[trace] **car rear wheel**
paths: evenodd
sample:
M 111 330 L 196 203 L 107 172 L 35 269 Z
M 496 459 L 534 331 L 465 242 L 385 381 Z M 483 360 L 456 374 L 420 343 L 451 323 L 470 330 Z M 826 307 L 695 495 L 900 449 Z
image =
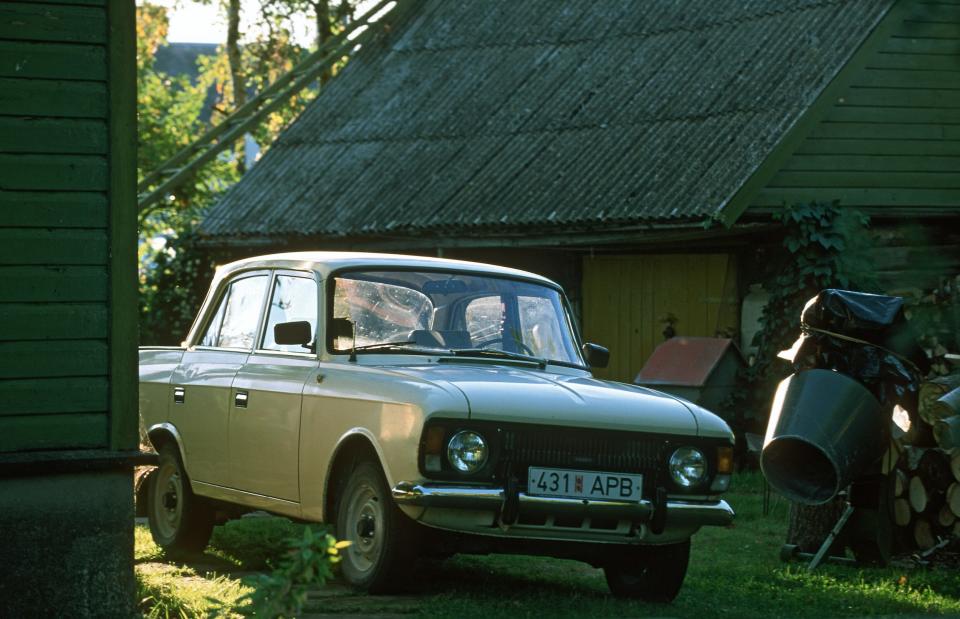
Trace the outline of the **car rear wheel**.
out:
M 381 593 L 402 589 L 407 582 L 415 561 L 416 532 L 414 523 L 405 516 L 394 503 L 380 468 L 372 462 L 363 461 L 351 472 L 338 503 L 337 516 L 337 534 L 339 539 L 352 542 L 342 553 L 341 571 L 346 580 L 355 587 L 374 593 Z
M 158 467 L 152 475 L 148 492 L 148 519 L 153 539 L 167 555 L 173 558 L 179 558 L 204 550 L 210 538 L 213 525 L 213 513 L 209 506 L 193 494 L 175 445 L 169 444 L 160 447 Z
M 671 602 L 677 595 L 683 583 L 689 562 L 690 539 L 680 543 L 656 546 L 647 546 L 631 549 L 604 567 L 605 576 L 609 587 L 614 596 L 626 598 L 640 599 L 652 602 Z

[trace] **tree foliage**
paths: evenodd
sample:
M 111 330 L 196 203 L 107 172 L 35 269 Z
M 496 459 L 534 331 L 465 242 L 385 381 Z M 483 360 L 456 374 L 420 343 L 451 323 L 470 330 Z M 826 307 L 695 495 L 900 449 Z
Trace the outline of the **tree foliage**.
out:
M 138 98 L 137 105 L 138 129 L 138 175 L 141 179 L 198 137 L 208 127 L 200 118 L 212 76 L 204 72 L 194 85 L 187 76 L 171 76 L 156 70 L 155 59 L 157 49 L 165 44 L 169 24 L 165 8 L 147 3 L 137 6 L 138 53 L 137 59 Z M 179 223 L 178 219 L 191 219 L 197 209 L 205 206 L 237 179 L 226 161 L 216 160 L 200 170 L 195 177 L 171 194 L 150 213 L 141 217 L 141 235 L 150 234 Z
M 186 289 L 196 278 L 192 271 L 203 268 L 207 279 L 212 273 L 199 255 L 186 250 L 193 230 L 206 208 L 239 177 L 228 160 L 218 159 L 200 169 L 195 176 L 140 217 L 139 261 L 141 342 L 172 344 L 182 340 L 190 319 L 182 317 L 196 309 L 196 291 Z M 138 175 L 141 179 L 194 140 L 208 127 L 201 117 L 211 78 L 203 71 L 195 84 L 185 76 L 171 76 L 157 70 L 155 64 L 156 50 L 165 45 L 169 24 L 165 8 L 147 3 L 137 6 L 138 154 Z M 174 256 L 183 259 L 182 264 L 175 261 Z
M 293 24 L 298 14 L 311 13 L 318 24 L 318 40 L 325 40 L 343 28 L 343 21 L 353 14 L 354 2 L 339 0 L 332 11 L 332 0 L 261 0 L 259 10 L 245 20 L 250 26 L 245 37 L 240 31 L 240 3 L 229 0 L 199 0 L 203 3 L 217 2 L 225 17 L 231 17 L 232 32 L 216 54 L 198 59 L 199 77 L 193 82 L 186 76 L 170 76 L 155 69 L 156 51 L 165 44 L 169 25 L 166 8 L 145 1 L 137 6 L 138 152 L 138 172 L 140 180 L 235 110 L 245 99 L 244 95 L 259 92 L 303 59 L 310 51 L 295 41 Z M 242 142 L 235 151 L 224 153 L 198 170 L 193 177 L 140 216 L 140 301 L 141 343 L 176 344 L 184 338 L 213 272 L 211 258 L 197 245 L 195 230 L 208 208 L 239 178 L 244 169 Z M 307 89 L 290 99 L 251 132 L 254 140 L 265 150 L 317 94 L 316 89 Z M 203 120 L 203 108 L 210 92 L 215 99 L 209 123 Z

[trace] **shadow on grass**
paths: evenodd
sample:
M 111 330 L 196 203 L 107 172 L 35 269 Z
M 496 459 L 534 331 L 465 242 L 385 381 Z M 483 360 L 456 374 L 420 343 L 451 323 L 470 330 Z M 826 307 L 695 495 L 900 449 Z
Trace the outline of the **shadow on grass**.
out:
M 412 591 L 423 594 L 446 594 L 454 591 L 458 595 L 483 596 L 498 595 L 521 596 L 530 594 L 599 597 L 607 597 L 607 586 L 601 571 L 581 562 L 514 555 L 497 555 L 481 556 L 459 555 L 443 561 L 424 561 L 418 566 L 417 579 Z
M 429 616 L 498 615 L 504 616 L 553 617 L 663 616 L 696 618 L 724 616 L 746 617 L 827 617 L 881 615 L 923 616 L 960 613 L 960 583 L 953 572 L 912 572 L 904 575 L 893 569 L 862 570 L 838 567 L 809 575 L 800 567 L 749 565 L 749 557 L 743 555 L 744 569 L 713 573 L 702 570 L 690 574 L 676 601 L 671 604 L 653 604 L 614 598 L 608 593 L 601 571 L 574 562 L 528 557 L 478 557 L 462 556 L 424 567 L 420 573 L 421 583 L 416 592 L 426 596 L 420 611 Z

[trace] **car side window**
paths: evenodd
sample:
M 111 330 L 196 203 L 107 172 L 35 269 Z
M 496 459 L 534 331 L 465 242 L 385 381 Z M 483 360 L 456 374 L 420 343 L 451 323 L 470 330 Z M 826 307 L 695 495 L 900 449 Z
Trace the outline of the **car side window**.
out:
M 256 335 L 256 331 L 265 294 L 268 275 L 258 275 L 240 279 L 231 283 L 214 317 L 200 342 L 201 346 L 248 349 L 252 348 Z
M 518 296 L 517 298 L 522 340 L 533 355 L 570 362 L 575 361 L 560 345 L 564 340 L 560 332 L 560 326 L 556 319 L 557 314 L 550 299 L 544 297 Z
M 275 281 L 268 313 L 262 349 L 287 352 L 307 352 L 303 345 L 289 345 L 277 344 L 274 337 L 274 327 L 278 324 L 287 322 L 302 321 L 309 322 L 312 334 L 316 337 L 318 310 L 318 289 L 315 281 L 310 278 L 285 275 L 278 275 Z
M 221 299 L 218 307 L 204 334 L 199 343 L 200 346 L 213 347 L 217 345 L 217 341 L 219 337 L 220 332 L 227 300 L 229 296 L 229 289 Z

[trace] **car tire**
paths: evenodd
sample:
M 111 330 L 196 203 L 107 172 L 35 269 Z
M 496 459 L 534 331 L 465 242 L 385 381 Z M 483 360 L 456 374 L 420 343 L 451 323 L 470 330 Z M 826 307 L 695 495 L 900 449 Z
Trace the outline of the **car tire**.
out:
M 194 494 L 175 445 L 168 444 L 160 447 L 158 466 L 151 476 L 147 505 L 149 526 L 154 540 L 167 556 L 176 559 L 200 552 L 207 546 L 212 532 L 214 515 L 209 505 Z
M 342 551 L 341 572 L 347 582 L 356 588 L 372 593 L 387 593 L 404 589 L 413 570 L 416 548 L 416 526 L 394 503 L 380 467 L 369 461 L 362 461 L 350 473 L 337 504 L 337 538 L 342 541 L 349 541 L 350 545 Z
M 626 552 L 615 560 L 604 566 L 604 573 L 611 592 L 616 597 L 639 599 L 650 602 L 670 602 L 677 596 L 684 580 L 689 562 L 690 539 L 680 543 L 664 545 L 639 547 Z

